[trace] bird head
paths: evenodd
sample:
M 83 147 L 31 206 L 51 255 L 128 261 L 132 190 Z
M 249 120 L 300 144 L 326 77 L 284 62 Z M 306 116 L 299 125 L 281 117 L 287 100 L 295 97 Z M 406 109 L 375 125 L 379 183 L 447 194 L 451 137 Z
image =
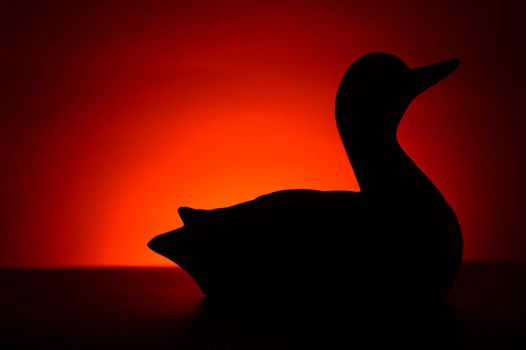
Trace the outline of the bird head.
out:
M 414 98 L 453 72 L 459 65 L 459 59 L 451 59 L 423 67 L 411 68 L 399 58 L 389 53 L 370 53 L 356 60 L 346 72 L 341 82 L 337 93 L 336 104 L 336 114 L 339 127 L 343 125 L 350 126 L 358 132 L 365 132 L 369 131 L 381 133 L 383 131 L 395 134 L 404 112 Z

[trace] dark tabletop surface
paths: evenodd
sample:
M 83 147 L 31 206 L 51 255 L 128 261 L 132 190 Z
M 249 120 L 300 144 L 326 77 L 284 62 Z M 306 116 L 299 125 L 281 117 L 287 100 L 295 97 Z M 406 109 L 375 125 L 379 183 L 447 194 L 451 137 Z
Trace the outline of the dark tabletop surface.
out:
M 430 317 L 407 318 L 402 314 L 389 320 L 361 322 L 350 315 L 310 314 L 308 308 L 299 313 L 270 310 L 249 311 L 231 306 L 209 305 L 191 278 L 178 268 L 80 268 L 58 269 L 0 269 L 1 288 L 0 309 L 0 346 L 5 349 L 18 348 L 40 348 L 51 345 L 55 348 L 118 349 L 142 348 L 199 349 L 370 349 L 427 348 L 440 349 L 526 349 L 526 263 L 465 263 L 446 305 Z

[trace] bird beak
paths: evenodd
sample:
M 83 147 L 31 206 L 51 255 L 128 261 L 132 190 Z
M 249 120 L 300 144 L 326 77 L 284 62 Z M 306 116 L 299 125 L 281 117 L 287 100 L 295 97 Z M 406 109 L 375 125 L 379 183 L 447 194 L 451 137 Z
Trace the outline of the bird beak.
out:
M 414 93 L 415 97 L 423 92 L 449 75 L 456 70 L 460 63 L 458 59 L 454 58 L 430 65 L 411 69 L 411 74 L 413 82 L 414 88 Z

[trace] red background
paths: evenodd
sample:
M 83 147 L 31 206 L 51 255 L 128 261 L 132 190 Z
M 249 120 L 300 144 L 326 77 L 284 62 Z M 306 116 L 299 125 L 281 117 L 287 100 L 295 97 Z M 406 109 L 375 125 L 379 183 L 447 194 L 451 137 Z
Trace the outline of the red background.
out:
M 209 208 L 233 204 L 267 192 L 288 188 L 302 188 L 359 190 L 336 130 L 333 112 L 337 84 L 350 63 L 370 50 L 396 53 L 412 67 L 458 56 L 462 62 L 458 71 L 414 101 L 402 123 L 399 133 L 400 144 L 441 190 L 457 212 L 465 236 L 465 258 L 469 260 L 526 259 L 523 204 L 526 197 L 524 180 L 526 49 L 524 43 L 524 13 L 519 1 L 408 1 L 320 1 L 318 5 L 303 1 L 275 0 L 257 3 L 242 1 L 23 1 L 3 1 L 0 10 L 1 44 L 0 98 L 1 148 L 0 266 L 140 265 L 169 263 L 146 248 L 146 242 L 153 236 L 182 225 L 175 209 L 182 205 Z

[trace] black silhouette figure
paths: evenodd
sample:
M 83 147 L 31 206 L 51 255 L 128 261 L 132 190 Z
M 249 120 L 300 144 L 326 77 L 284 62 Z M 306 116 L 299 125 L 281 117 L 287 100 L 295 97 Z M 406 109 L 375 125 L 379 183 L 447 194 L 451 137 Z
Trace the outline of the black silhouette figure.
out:
M 213 299 L 261 303 L 270 300 L 292 303 L 300 299 L 312 304 L 332 301 L 358 308 L 387 308 L 391 306 L 414 306 L 418 308 L 442 302 L 455 280 L 461 262 L 462 252 L 461 230 L 453 210 L 435 186 L 403 151 L 396 138 L 397 129 L 404 112 L 415 97 L 454 71 L 460 63 L 456 58 L 428 66 L 411 69 L 398 57 L 385 53 L 371 53 L 354 62 L 343 77 L 336 96 L 336 119 L 339 132 L 362 192 L 309 190 L 303 189 L 278 191 L 230 207 L 208 210 L 180 207 L 179 212 L 185 226 L 154 238 L 147 244 L 151 249 L 178 264 L 192 276 L 205 294 Z

